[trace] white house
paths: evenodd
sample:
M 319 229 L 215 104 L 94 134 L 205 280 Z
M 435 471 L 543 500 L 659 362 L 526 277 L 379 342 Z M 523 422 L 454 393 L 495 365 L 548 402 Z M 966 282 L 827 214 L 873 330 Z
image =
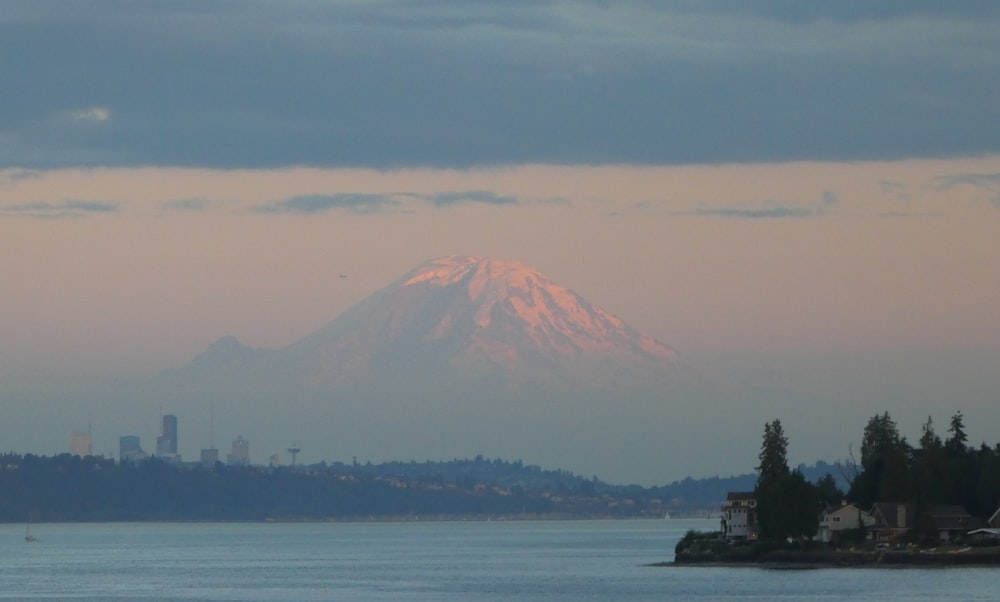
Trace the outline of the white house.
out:
M 752 492 L 728 492 L 726 504 L 722 507 L 721 518 L 721 533 L 725 540 L 730 543 L 737 542 L 754 541 L 758 539 L 759 530 L 756 512 L 757 503 Z
M 819 524 L 816 539 L 820 541 L 828 543 L 836 538 L 838 532 L 854 529 L 862 529 L 872 524 L 873 520 L 871 514 L 844 500 L 840 505 L 828 507 L 821 512 L 819 519 Z

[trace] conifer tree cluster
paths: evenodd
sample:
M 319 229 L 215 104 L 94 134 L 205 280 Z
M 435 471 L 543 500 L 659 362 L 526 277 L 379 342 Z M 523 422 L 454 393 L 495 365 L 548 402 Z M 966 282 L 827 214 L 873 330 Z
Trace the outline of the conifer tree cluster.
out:
M 835 478 L 828 474 L 815 483 L 809 483 L 798 470 L 790 470 L 787 461 L 788 440 L 779 419 L 765 424 L 757 471 L 758 477 L 755 493 L 761 539 L 776 541 L 808 537 L 815 534 L 821 509 L 847 499 L 865 510 L 877 502 L 914 503 L 918 515 L 917 529 L 927 525 L 920 520 L 933 505 L 959 505 L 972 515 L 985 520 L 997 509 L 1000 502 L 1000 443 L 991 447 L 983 443 L 978 448 L 969 446 L 962 413 L 958 412 L 951 417 L 946 440 L 937 435 L 931 416 L 923 423 L 918 446 L 911 446 L 887 411 L 870 418 L 863 432 L 859 462 L 852 458 L 847 467 L 849 486 L 846 496 L 837 488 Z
M 958 412 L 950 418 L 947 438 L 943 440 L 936 434 L 932 418 L 928 417 L 921 427 L 921 436 L 916 446 L 911 445 L 899 432 L 896 424 L 887 412 L 871 418 L 865 428 L 862 440 L 860 466 L 856 466 L 849 493 L 850 498 L 860 504 L 870 504 L 879 501 L 916 503 L 918 513 L 924 508 L 935 505 L 961 505 L 972 515 L 986 519 L 996 510 L 1000 501 L 1000 443 L 991 447 L 984 443 L 977 448 L 969 446 L 962 413 Z

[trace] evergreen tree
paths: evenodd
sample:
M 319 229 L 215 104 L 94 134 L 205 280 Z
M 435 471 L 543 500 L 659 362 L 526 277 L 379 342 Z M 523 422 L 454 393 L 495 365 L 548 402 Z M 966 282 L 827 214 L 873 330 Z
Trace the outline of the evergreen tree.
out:
M 886 412 L 870 419 L 864 430 L 861 447 L 861 458 L 862 472 L 855 477 L 850 493 L 852 498 L 863 505 L 868 506 L 877 501 L 904 501 L 911 498 L 912 492 L 910 473 L 911 449 L 905 439 L 900 436 L 895 422 Z
M 799 470 L 794 470 L 786 480 L 783 488 L 787 507 L 786 528 L 786 536 L 804 540 L 817 534 L 819 523 L 820 500 L 817 488 L 809 482 Z
M 968 437 L 965 432 L 964 421 L 961 411 L 958 411 L 952 416 L 948 431 L 951 434 L 945 445 L 949 453 L 953 456 L 961 456 L 966 454 L 968 450 L 966 446 Z
M 978 477 L 978 458 L 974 451 L 966 446 L 968 438 L 965 432 L 964 419 L 960 410 L 952 416 L 948 431 L 950 435 L 944 445 L 948 458 L 948 469 L 954 484 L 954 492 L 948 503 L 959 504 L 971 511 L 976 508 L 978 504 L 976 492 Z
M 784 433 L 780 420 L 775 419 L 772 423 L 765 423 L 762 448 L 759 454 L 759 464 L 756 468 L 758 475 L 759 483 L 775 482 L 785 478 L 789 475 L 790 471 L 787 460 L 787 452 L 788 440 Z
M 840 504 L 845 498 L 844 492 L 840 490 L 835 479 L 830 473 L 826 473 L 823 477 L 818 480 L 815 485 L 818 503 L 827 506 L 835 506 Z
M 949 459 L 943 443 L 934 431 L 932 418 L 928 416 L 927 420 L 922 427 L 922 433 L 919 443 L 919 448 L 914 450 L 913 473 L 913 485 L 916 503 L 920 506 L 951 503 L 955 496 L 949 468 Z
M 942 441 L 936 434 L 934 430 L 932 417 L 928 416 L 927 421 L 921 426 L 921 437 L 919 441 L 920 448 L 925 451 L 934 448 L 942 447 Z
M 788 440 L 778 419 L 765 424 L 762 446 L 759 456 L 758 478 L 754 493 L 757 504 L 757 513 L 761 538 L 766 540 L 783 541 L 789 538 L 801 538 L 815 535 L 818 524 L 818 495 L 814 486 L 807 481 L 800 471 L 790 472 L 787 461 Z
M 975 495 L 975 507 L 966 508 L 970 512 L 987 520 L 1000 505 L 1000 444 L 990 447 L 983 443 L 978 453 L 978 476 Z

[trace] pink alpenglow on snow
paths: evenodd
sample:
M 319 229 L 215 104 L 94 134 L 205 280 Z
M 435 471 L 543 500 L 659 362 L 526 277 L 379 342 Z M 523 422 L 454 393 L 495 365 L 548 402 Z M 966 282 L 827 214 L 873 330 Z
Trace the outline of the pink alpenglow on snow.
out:
M 511 357 L 513 350 L 497 344 L 496 329 L 509 330 L 519 328 L 537 349 L 565 357 L 621 353 L 627 348 L 667 361 L 677 360 L 677 353 L 648 335 L 637 331 L 606 311 L 590 304 L 576 293 L 555 283 L 538 271 L 519 262 L 497 260 L 472 256 L 447 256 L 427 262 L 412 272 L 402 287 L 425 285 L 440 287 L 462 287 L 467 293 L 468 301 L 475 310 L 475 332 L 471 334 L 472 345 L 482 351 Z M 443 338 L 450 333 L 456 322 L 454 313 L 445 313 L 427 336 L 431 339 Z

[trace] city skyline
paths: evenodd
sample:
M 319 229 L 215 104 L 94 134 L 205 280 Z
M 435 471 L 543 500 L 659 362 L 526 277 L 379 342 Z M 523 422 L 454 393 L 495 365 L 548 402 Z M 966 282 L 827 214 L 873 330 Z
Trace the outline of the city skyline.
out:
M 122 461 L 136 461 L 150 457 L 156 457 L 169 462 L 184 462 L 178 443 L 181 421 L 175 414 L 162 414 L 157 432 L 156 441 L 156 451 L 152 453 L 146 452 L 142 447 L 142 435 L 130 434 L 112 435 L 118 442 L 118 451 L 104 453 L 93 447 L 91 439 L 92 435 L 92 427 L 88 425 L 88 431 L 73 431 L 70 436 L 70 441 L 67 452 L 73 455 L 83 457 L 91 455 L 112 458 Z M 225 457 L 228 464 L 250 464 L 249 447 L 250 441 L 241 433 L 232 438 L 232 452 Z M 200 448 L 199 461 L 187 460 L 187 463 L 197 463 L 206 464 L 206 452 L 215 452 L 214 457 L 218 460 L 218 450 L 211 441 L 207 447 Z M 275 460 L 282 463 L 284 459 L 280 454 L 280 450 L 269 453 L 269 463 L 274 464 Z M 295 446 L 296 454 L 301 453 L 301 449 Z

